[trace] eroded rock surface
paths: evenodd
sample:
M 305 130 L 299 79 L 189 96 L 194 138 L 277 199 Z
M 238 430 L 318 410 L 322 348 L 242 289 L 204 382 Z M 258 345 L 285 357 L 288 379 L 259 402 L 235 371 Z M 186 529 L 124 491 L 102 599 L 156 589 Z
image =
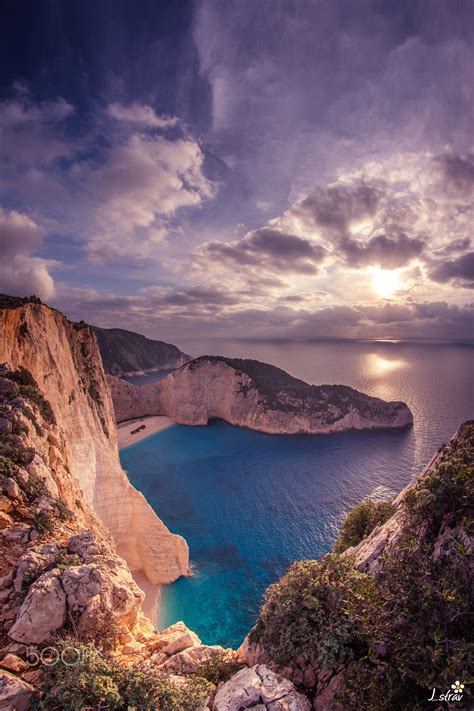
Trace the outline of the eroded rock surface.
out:
M 255 665 L 254 667 L 243 669 L 233 676 L 230 680 L 218 688 L 212 707 L 214 711 L 242 711 L 246 709 L 252 709 L 260 711 L 310 711 L 311 705 L 308 699 L 297 692 L 293 684 L 288 680 L 276 674 L 264 665 Z

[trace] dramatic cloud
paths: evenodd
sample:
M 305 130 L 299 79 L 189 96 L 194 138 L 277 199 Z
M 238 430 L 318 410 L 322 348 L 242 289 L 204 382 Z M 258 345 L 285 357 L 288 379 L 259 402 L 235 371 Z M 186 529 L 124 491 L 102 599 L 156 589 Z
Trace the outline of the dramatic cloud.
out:
M 377 207 L 382 195 L 381 190 L 374 186 L 362 184 L 347 184 L 341 181 L 326 188 L 319 188 L 291 208 L 290 212 L 293 218 L 297 219 L 304 225 L 313 225 L 321 229 L 322 233 L 336 238 L 344 236 L 351 225 L 375 214 Z
M 200 205 L 203 200 L 211 198 L 214 193 L 213 185 L 203 174 L 203 155 L 199 146 L 189 139 L 168 140 L 162 137 L 134 134 L 124 144 L 112 147 L 106 154 L 102 163 L 95 165 L 89 163 L 78 166 L 75 175 L 85 194 L 95 206 L 95 217 L 96 233 L 89 241 L 88 250 L 91 255 L 99 259 L 107 259 L 114 255 L 147 256 L 167 234 L 166 219 L 174 215 L 178 209 Z
M 26 215 L 15 210 L 8 211 L 0 208 L 0 251 L 2 255 L 2 262 L 0 266 L 0 291 L 20 295 L 35 293 L 46 299 L 52 298 L 55 294 L 54 282 L 48 270 L 54 265 L 54 261 L 35 258 L 32 254 L 41 244 L 43 237 L 43 232 L 39 226 Z
M 303 238 L 267 227 L 249 233 L 241 239 L 229 243 L 216 241 L 206 243 L 199 252 L 199 257 L 238 268 L 256 268 L 267 272 L 309 274 L 317 274 L 317 265 L 323 261 L 326 251 L 321 245 L 314 244 Z
M 340 246 L 348 265 L 354 267 L 374 265 L 387 269 L 394 269 L 405 265 L 422 253 L 425 243 L 423 239 L 411 239 L 403 233 L 392 236 L 381 234 L 373 237 L 366 243 L 356 239 L 345 238 L 341 240 Z
M 437 264 L 429 273 L 430 278 L 434 281 L 441 283 L 452 281 L 457 284 L 470 288 L 474 288 L 474 252 L 469 252 L 453 260 L 446 260 Z
M 174 229 L 171 223 L 179 209 L 197 207 L 216 194 L 216 186 L 204 175 L 204 153 L 197 142 L 179 130 L 177 117 L 160 117 L 151 107 L 144 104 L 109 104 L 105 112 L 97 111 L 95 119 L 81 135 L 73 137 L 67 129 L 67 122 L 74 114 L 74 108 L 62 99 L 52 102 L 34 102 L 27 92 L 13 100 L 0 103 L 0 159 L 2 166 L 2 192 L 12 201 L 22 200 L 50 228 L 70 234 L 85 245 L 87 254 L 98 262 L 124 256 L 135 259 L 154 256 L 157 247 Z M 162 135 L 162 131 L 171 127 L 175 129 L 172 137 Z

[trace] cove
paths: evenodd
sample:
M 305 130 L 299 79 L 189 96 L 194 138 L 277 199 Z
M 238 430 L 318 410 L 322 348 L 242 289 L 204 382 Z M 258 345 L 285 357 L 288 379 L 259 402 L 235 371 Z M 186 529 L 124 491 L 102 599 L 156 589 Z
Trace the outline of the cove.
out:
M 121 459 L 133 485 L 140 489 L 158 514 L 173 532 L 183 535 L 189 543 L 194 577 L 180 580 L 163 590 L 160 620 L 161 628 L 181 619 L 208 644 L 238 646 L 253 623 L 265 588 L 280 577 L 294 560 L 318 557 L 330 549 L 345 512 L 365 496 L 386 498 L 400 490 L 410 480 L 414 454 L 410 445 L 411 431 L 352 432 L 325 436 L 272 436 L 241 429 L 216 421 L 202 428 L 175 425 L 121 451 Z

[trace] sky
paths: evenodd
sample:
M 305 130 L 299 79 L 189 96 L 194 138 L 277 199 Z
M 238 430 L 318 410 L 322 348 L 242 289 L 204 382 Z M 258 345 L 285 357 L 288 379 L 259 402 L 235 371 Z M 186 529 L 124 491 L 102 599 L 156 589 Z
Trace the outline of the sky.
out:
M 474 254 L 471 238 L 474 189 L 473 115 L 474 67 L 473 53 L 474 5 L 468 0 L 97 0 L 3 0 L 0 12 L 0 291 L 18 295 L 35 293 L 71 318 L 102 326 L 127 328 L 161 340 L 210 337 L 309 339 L 335 337 L 463 339 L 473 338 Z

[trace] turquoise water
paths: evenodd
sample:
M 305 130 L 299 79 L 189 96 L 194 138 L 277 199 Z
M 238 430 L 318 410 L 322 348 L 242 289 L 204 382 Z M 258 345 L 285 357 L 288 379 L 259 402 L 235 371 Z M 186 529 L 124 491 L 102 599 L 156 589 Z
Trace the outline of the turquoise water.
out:
M 237 428 L 218 421 L 200 429 L 176 425 L 121 451 L 122 462 L 133 484 L 140 489 L 171 530 L 185 536 L 189 543 L 194 576 L 164 588 L 160 624 L 163 628 L 181 618 L 208 644 L 238 645 L 253 623 L 264 589 L 284 572 L 293 560 L 319 556 L 330 549 L 346 511 L 365 496 L 384 497 L 395 494 L 422 468 L 436 447 L 448 438 L 462 421 L 472 416 L 472 347 L 460 346 L 355 343 L 351 344 L 307 344 L 292 351 L 287 361 L 280 345 L 260 356 L 311 382 L 343 382 L 388 399 L 405 399 L 415 414 L 415 425 L 410 430 L 344 433 L 324 436 L 272 436 Z M 234 355 L 255 356 L 255 344 L 234 344 Z

